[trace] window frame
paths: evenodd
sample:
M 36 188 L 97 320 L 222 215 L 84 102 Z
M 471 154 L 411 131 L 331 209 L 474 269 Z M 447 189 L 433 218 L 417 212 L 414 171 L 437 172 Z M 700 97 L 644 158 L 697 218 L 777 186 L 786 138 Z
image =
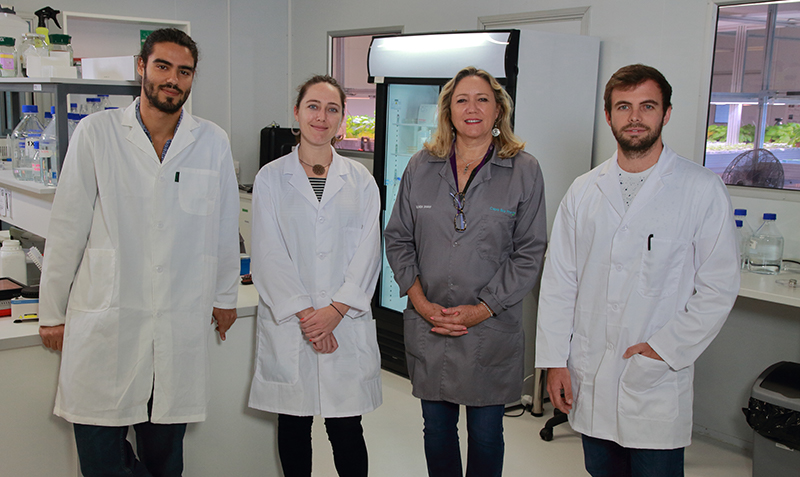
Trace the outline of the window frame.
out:
M 706 149 L 706 133 L 708 126 L 709 105 L 711 100 L 711 81 L 713 73 L 714 50 L 716 38 L 719 7 L 754 4 L 754 3 L 773 4 L 785 3 L 785 1 L 771 1 L 761 2 L 757 0 L 707 0 L 707 10 L 708 26 L 705 37 L 704 48 L 705 53 L 703 73 L 704 82 L 698 103 L 696 121 L 698 134 L 696 134 L 694 148 L 696 158 L 703 158 L 702 165 L 704 161 Z M 796 202 L 800 202 L 800 194 L 796 190 L 764 188 L 732 185 L 726 184 L 730 195 L 734 197 L 739 197 Z
M 327 74 L 333 76 L 334 68 L 334 39 L 337 38 L 359 36 L 368 36 L 394 34 L 402 34 L 405 26 L 399 25 L 392 26 L 366 28 L 343 30 L 329 31 L 327 35 Z M 360 151 L 336 148 L 336 152 L 347 157 L 372 160 L 374 156 L 373 152 Z

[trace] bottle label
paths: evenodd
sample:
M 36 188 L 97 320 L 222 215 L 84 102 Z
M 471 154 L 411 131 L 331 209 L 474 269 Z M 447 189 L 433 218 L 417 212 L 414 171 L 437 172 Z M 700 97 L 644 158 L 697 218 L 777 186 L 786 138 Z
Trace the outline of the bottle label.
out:
M 2 53 L 4 54 L 0 54 L 0 69 L 5 70 L 15 70 L 14 54 Z
M 38 172 L 37 173 L 41 171 L 41 165 L 37 163 L 35 163 L 34 162 L 33 167 L 34 172 Z
M 755 250 L 757 248 L 758 242 L 758 241 L 754 239 L 750 239 L 749 243 L 749 247 L 751 250 Z

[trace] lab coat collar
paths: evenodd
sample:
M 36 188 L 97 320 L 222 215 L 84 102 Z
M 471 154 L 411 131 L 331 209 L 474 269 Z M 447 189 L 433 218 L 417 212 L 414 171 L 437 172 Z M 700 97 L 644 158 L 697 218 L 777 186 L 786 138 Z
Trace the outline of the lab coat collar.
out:
M 296 146 L 283 166 L 283 175 L 289 175 L 288 182 L 317 209 L 323 206 L 330 201 L 337 192 L 342 188 L 345 183 L 345 177 L 348 173 L 344 158 L 337 154 L 332 146 L 332 162 L 329 168 L 322 199 L 320 202 L 314 193 L 304 169 L 299 160 Z
M 160 164 L 161 163 L 152 143 L 138 122 L 136 115 L 136 108 L 141 98 L 138 98 L 126 108 L 123 114 L 122 125 L 130 128 L 125 138 L 143 151 L 155 161 Z M 184 113 L 181 121 L 175 133 L 164 161 L 164 164 L 177 155 L 196 140 L 192 131 L 200 127 L 199 123 L 189 113 Z

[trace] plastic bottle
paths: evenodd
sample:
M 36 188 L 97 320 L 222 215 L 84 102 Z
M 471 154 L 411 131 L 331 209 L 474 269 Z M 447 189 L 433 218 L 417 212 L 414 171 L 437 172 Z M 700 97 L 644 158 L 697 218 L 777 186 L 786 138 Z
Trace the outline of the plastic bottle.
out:
M 78 113 L 80 112 L 77 103 L 70 103 L 70 106 L 69 113 Z
M 772 213 L 765 213 L 763 216 L 763 223 L 752 235 L 749 242 L 748 253 L 748 270 L 755 273 L 771 275 L 779 273 L 781 269 L 784 244 L 784 240 L 775 223 L 776 218 L 776 214 Z
M 41 168 L 41 182 L 46 185 L 56 186 L 55 180 L 57 176 L 54 175 L 57 171 L 56 161 L 58 157 L 58 142 L 56 134 L 57 123 L 54 119 L 43 131 L 39 144 L 39 152 Z
M 50 34 L 50 42 L 49 46 L 50 56 L 53 57 L 63 56 L 67 57 L 69 66 L 73 66 L 73 49 L 70 43 L 71 41 L 71 36 L 63 34 Z
M 37 117 L 38 109 L 37 105 L 22 105 L 23 118 L 12 133 L 12 139 L 13 143 L 12 152 L 12 160 L 14 175 L 18 180 L 28 181 L 33 179 L 32 174 L 32 162 L 34 151 L 34 142 L 39 140 L 44 129 Z
M 109 109 L 113 106 L 112 105 L 109 98 L 109 95 L 103 94 L 99 94 L 98 97 L 100 100 L 100 109 L 101 111 Z
M 69 112 L 67 116 L 68 118 L 68 131 L 69 139 L 70 141 L 77 125 L 81 119 L 81 114 Z
M 18 240 L 4 240 L 0 251 L 0 276 L 12 278 L 23 284 L 27 285 L 27 268 L 25 255 Z
M 15 77 L 17 74 L 17 57 L 15 47 L 16 40 L 11 37 L 4 37 L 0 37 L 0 76 L 5 77 Z
M 85 116 L 93 113 L 99 111 L 101 111 L 100 106 L 101 99 L 97 97 L 86 98 L 86 103 L 82 106 L 81 110 L 81 114 Z
M 30 32 L 30 26 L 26 21 L 18 17 L 13 7 L 0 7 L 0 32 L 5 36 L 14 38 L 17 45 L 22 41 L 22 35 Z
M 45 39 L 43 35 L 32 33 L 28 33 L 23 35 L 21 44 L 18 44 L 17 53 L 21 67 L 19 76 L 30 76 L 28 72 L 28 60 L 31 56 L 48 57 L 49 55 L 49 50 L 45 42 Z
M 44 111 L 44 117 L 42 123 L 42 124 L 45 128 L 49 125 L 52 120 L 52 113 L 48 111 Z

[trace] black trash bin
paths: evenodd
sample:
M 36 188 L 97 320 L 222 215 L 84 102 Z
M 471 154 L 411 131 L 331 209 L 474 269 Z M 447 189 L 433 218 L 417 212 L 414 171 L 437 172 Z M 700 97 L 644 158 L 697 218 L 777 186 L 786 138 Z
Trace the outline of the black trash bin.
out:
M 748 423 L 754 430 L 753 469 L 753 477 L 800 476 L 800 363 L 784 362 L 774 364 L 761 373 L 753 386 L 748 408 L 743 409 Z

